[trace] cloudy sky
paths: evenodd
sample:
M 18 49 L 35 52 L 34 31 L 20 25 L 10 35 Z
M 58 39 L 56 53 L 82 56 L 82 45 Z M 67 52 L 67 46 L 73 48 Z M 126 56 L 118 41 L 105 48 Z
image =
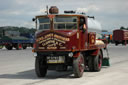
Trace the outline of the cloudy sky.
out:
M 46 10 L 46 5 L 51 6 L 56 6 L 60 9 L 60 13 L 63 13 L 64 10 L 76 10 L 81 12 L 82 11 L 86 12 L 86 15 L 96 16 L 94 17 L 101 23 L 102 27 L 102 29 L 106 29 L 110 31 L 112 31 L 112 30 L 120 27 L 121 26 L 128 27 L 128 0 L 0 0 L 0 26 L 20 26 L 31 27 L 29 28 L 34 27 L 34 23 L 32 22 L 32 18 L 36 15 L 44 14 L 45 8 Z

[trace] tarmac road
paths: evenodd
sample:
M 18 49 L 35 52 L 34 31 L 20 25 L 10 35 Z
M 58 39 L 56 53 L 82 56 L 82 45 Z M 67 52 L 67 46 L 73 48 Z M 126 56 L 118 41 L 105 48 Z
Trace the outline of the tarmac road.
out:
M 128 46 L 123 46 L 121 45 L 117 46 L 113 45 L 109 45 L 108 49 L 109 49 L 110 58 L 110 62 L 111 66 L 109 67 L 103 67 L 101 71 L 99 72 L 84 72 L 84 74 L 82 78 L 73 78 L 72 70 L 67 71 L 69 72 L 64 72 L 48 71 L 48 73 L 46 77 L 41 79 L 42 78 L 38 78 L 35 74 L 34 67 L 34 60 L 33 53 L 30 51 L 33 49 L 29 48 L 25 50 L 13 50 L 9 51 L 5 49 L 0 49 L 0 85 L 128 85 Z

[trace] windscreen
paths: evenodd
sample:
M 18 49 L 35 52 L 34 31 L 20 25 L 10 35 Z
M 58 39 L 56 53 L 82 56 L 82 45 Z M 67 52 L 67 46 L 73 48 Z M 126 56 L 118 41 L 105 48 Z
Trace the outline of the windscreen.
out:
M 77 17 L 75 16 L 56 16 L 54 19 L 54 29 L 77 29 Z
M 37 29 L 41 30 L 50 29 L 50 19 L 47 17 L 41 17 L 37 19 Z

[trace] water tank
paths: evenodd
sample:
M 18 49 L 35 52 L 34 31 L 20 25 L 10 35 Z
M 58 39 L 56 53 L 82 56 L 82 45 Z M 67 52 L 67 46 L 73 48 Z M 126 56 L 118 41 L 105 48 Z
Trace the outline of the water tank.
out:
M 97 20 L 90 18 L 87 19 L 88 25 L 88 32 L 96 32 L 96 37 L 99 38 L 101 37 L 101 32 L 102 30 L 101 25 Z
M 58 14 L 59 10 L 56 6 L 51 6 L 50 10 L 49 8 L 49 13 L 52 14 Z

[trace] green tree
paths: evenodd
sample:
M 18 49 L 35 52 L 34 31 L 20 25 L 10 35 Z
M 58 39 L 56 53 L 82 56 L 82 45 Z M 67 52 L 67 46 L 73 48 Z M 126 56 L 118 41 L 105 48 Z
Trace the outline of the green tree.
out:
M 125 30 L 126 28 L 122 26 L 120 28 L 121 30 Z
M 3 30 L 8 31 L 19 31 L 20 33 L 24 33 L 35 34 L 36 29 L 32 28 L 30 29 L 26 27 L 21 27 L 9 26 L 3 26 L 5 27 L 0 27 L 0 36 L 3 32 Z
M 128 30 L 128 26 L 127 29 L 125 30 Z

